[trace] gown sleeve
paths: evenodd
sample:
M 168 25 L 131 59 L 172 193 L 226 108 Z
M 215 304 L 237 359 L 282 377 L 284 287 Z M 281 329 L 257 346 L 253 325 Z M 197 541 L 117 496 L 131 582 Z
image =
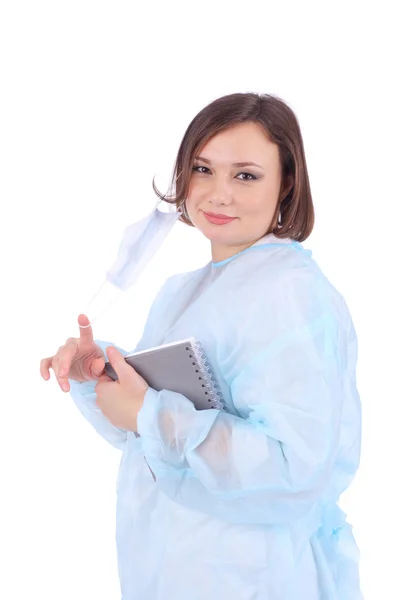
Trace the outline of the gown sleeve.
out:
M 306 289 L 295 291 L 286 288 L 283 294 L 277 294 L 273 304 L 266 307 L 263 326 L 260 314 L 253 321 L 254 332 L 247 330 L 249 339 L 259 339 L 261 327 L 264 343 L 238 371 L 230 385 L 233 402 L 242 408 L 243 418 L 223 411 L 211 410 L 198 411 L 188 399 L 179 394 L 165 390 L 158 392 L 150 388 L 138 416 L 138 428 L 145 456 L 159 487 L 176 503 L 231 522 L 261 524 L 282 524 L 306 515 L 316 501 L 327 493 L 338 449 L 343 403 L 355 401 L 357 394 L 354 384 L 356 357 L 355 336 L 350 342 L 351 320 L 346 311 L 340 310 L 325 296 Z M 359 422 L 347 424 L 357 438 Z M 270 313 L 274 318 L 265 318 Z
M 70 394 L 78 409 L 83 416 L 102 437 L 117 449 L 123 450 L 127 439 L 127 432 L 112 425 L 97 406 L 95 388 L 97 383 L 95 380 L 81 383 L 73 380 L 69 380 L 70 388 Z M 148 315 L 142 336 L 134 351 L 137 351 L 146 346 L 147 340 L 152 331 L 154 316 L 157 312 L 159 303 L 164 297 L 166 288 L 174 277 L 170 277 L 165 282 L 157 294 Z M 129 353 L 114 344 L 103 341 L 95 340 L 95 342 L 102 350 L 106 359 L 106 348 L 110 346 L 116 347 L 125 356 Z
M 70 388 L 70 394 L 75 404 L 82 415 L 103 438 L 116 448 L 120 450 L 124 449 L 127 436 L 127 432 L 112 425 L 108 419 L 103 414 L 96 404 L 96 396 L 95 389 L 97 382 L 96 380 L 83 382 L 78 382 L 74 380 L 69 380 Z M 103 351 L 106 359 L 105 351 L 107 347 L 114 345 L 103 341 L 95 340 L 95 342 Z M 116 347 L 124 355 L 128 354 L 123 349 Z

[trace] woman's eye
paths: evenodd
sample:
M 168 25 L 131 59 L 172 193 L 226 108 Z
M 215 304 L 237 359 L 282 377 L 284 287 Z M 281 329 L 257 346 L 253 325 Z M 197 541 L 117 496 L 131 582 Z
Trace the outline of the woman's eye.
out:
M 258 178 L 253 175 L 254 174 L 243 172 L 244 173 L 239 173 L 237 177 L 244 181 L 256 180 Z M 243 178 L 239 177 L 242 176 L 243 176 Z
M 236 177 L 243 181 L 248 181 L 255 180 L 258 178 L 251 173 L 243 172 L 239 173 Z M 196 165 L 197 166 L 193 166 L 193 172 L 196 172 L 202 174 L 207 174 L 211 173 L 210 169 L 208 167 Z
M 203 173 L 209 172 L 209 169 L 207 167 L 201 166 L 194 166 L 193 168 L 193 172 Z

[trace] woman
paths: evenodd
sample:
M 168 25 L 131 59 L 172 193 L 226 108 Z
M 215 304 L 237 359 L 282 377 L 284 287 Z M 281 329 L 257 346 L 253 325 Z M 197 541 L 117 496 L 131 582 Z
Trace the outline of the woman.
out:
M 104 343 L 94 343 L 91 328 L 81 329 L 80 339 L 69 339 L 56 355 L 41 362 L 41 375 L 48 380 L 51 366 L 63 390 L 69 390 L 79 409 L 100 434 L 123 452 L 118 482 L 117 543 L 123 600 L 355 600 L 361 598 L 358 576 L 358 553 L 351 529 L 337 503 L 358 469 L 360 449 L 360 404 L 356 386 L 357 342 L 347 305 L 301 244 L 313 230 L 314 214 L 301 134 L 294 112 L 277 97 L 248 93 L 222 97 L 203 109 L 188 127 L 179 149 L 174 174 L 175 194 L 162 198 L 183 210 L 182 221 L 200 230 L 210 241 L 212 261 L 199 270 L 169 278 L 153 302 L 138 350 L 194 336 L 201 342 L 222 389 L 227 411 L 197 411 L 187 397 L 165 390 L 156 393 L 124 360 L 124 352 Z M 104 374 L 105 352 L 120 378 L 115 383 Z M 88 325 L 87 316 L 79 315 L 80 327 Z

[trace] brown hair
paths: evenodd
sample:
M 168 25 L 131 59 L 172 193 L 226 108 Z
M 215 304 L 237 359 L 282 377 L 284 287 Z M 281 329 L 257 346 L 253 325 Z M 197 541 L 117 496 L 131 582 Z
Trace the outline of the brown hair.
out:
M 218 133 L 233 126 L 247 122 L 261 123 L 269 139 L 278 145 L 282 175 L 281 194 L 271 226 L 270 232 L 280 238 L 289 237 L 300 242 L 304 241 L 310 234 L 314 225 L 314 211 L 302 137 L 296 116 L 290 107 L 281 99 L 273 95 L 250 93 L 237 93 L 222 97 L 212 102 L 198 113 L 188 126 L 179 148 L 175 163 L 169 195 L 162 195 L 153 183 L 153 189 L 161 200 L 175 205 L 182 210 L 181 222 L 193 226 L 186 211 L 185 203 L 195 158 L 207 142 Z

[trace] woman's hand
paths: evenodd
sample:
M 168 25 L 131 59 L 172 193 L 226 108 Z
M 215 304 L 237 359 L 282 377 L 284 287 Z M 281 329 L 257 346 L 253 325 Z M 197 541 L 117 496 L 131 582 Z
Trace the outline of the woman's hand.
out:
M 45 381 L 50 380 L 50 368 L 53 369 L 56 378 L 61 388 L 64 392 L 68 392 L 70 388 L 68 378 L 80 382 L 94 380 L 98 379 L 104 371 L 105 362 L 103 352 L 94 342 L 92 329 L 89 325 L 89 320 L 86 315 L 80 315 L 77 322 L 82 326 L 79 338 L 69 338 L 64 345 L 60 347 L 55 355 L 43 359 L 40 364 L 40 373 Z
M 137 432 L 137 416 L 141 407 L 142 407 L 145 395 L 149 387 L 147 383 L 131 366 L 127 364 L 122 354 L 115 347 L 110 347 L 106 349 L 108 358 L 118 377 L 115 382 L 105 374 L 101 375 L 95 388 L 97 397 L 96 404 L 111 423 L 114 426 L 127 431 Z

